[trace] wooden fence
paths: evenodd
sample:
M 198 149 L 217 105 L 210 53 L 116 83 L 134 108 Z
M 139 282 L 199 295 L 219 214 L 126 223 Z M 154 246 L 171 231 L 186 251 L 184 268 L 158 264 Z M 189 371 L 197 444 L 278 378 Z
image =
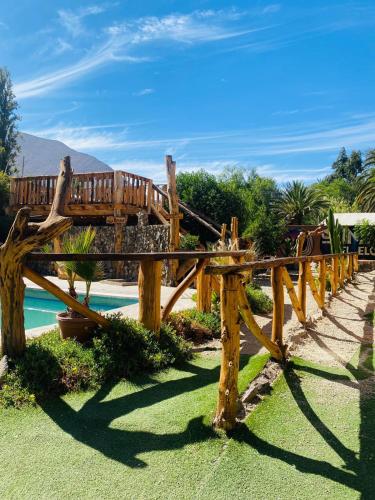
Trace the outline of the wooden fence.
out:
M 221 299 L 221 329 L 222 355 L 218 402 L 215 420 L 216 425 L 227 430 L 232 429 L 236 422 L 238 394 L 238 382 L 240 339 L 240 321 L 241 317 L 251 332 L 269 351 L 276 360 L 283 361 L 286 356 L 286 347 L 283 341 L 284 311 L 284 285 L 289 296 L 292 306 L 300 323 L 305 325 L 307 318 L 306 302 L 307 286 L 311 289 L 313 297 L 321 310 L 326 308 L 326 282 L 328 277 L 330 283 L 332 295 L 336 295 L 339 287 L 344 287 L 346 282 L 352 279 L 354 272 L 358 272 L 358 253 L 348 253 L 346 254 L 337 254 L 282 258 L 234 265 L 212 266 L 206 267 L 205 274 L 221 277 L 220 295 Z M 257 269 L 271 269 L 271 281 L 273 300 L 272 334 L 270 340 L 264 333 L 256 321 L 249 305 L 243 281 L 244 273 Z M 297 291 L 296 291 L 286 266 L 290 264 L 298 264 L 299 270 Z M 315 278 L 310 264 L 316 263 L 318 267 L 318 273 Z
M 24 276 L 28 278 L 36 284 L 49 291 L 74 310 L 82 314 L 82 305 L 45 278 L 32 271 L 27 265 L 28 261 L 58 262 L 71 261 L 115 261 L 122 262 L 131 261 L 139 262 L 138 286 L 139 290 L 139 321 L 151 330 L 159 332 L 161 323 L 167 319 L 177 301 L 196 278 L 198 282 L 198 309 L 207 311 L 211 304 L 211 279 L 207 279 L 204 273 L 204 268 L 212 259 L 228 257 L 241 261 L 247 251 L 231 251 L 200 252 L 194 251 L 163 252 L 147 253 L 131 253 L 127 254 L 119 253 L 93 254 L 30 253 L 23 269 Z M 162 264 L 164 260 L 179 262 L 189 262 L 190 271 L 175 289 L 163 309 L 161 308 Z M 85 308 L 85 315 L 100 324 L 105 323 L 105 318 L 100 319 L 95 312 Z
M 354 273 L 358 271 L 358 254 L 354 253 L 293 257 L 247 262 L 243 262 L 247 251 L 220 251 L 215 252 L 170 252 L 127 254 L 52 254 L 32 253 L 28 255 L 28 261 L 79 261 L 86 260 L 135 261 L 139 262 L 139 321 L 149 329 L 159 333 L 161 322 L 167 319 L 177 301 L 188 287 L 196 280 L 197 286 L 197 308 L 202 311 L 209 311 L 211 307 L 211 289 L 220 290 L 222 354 L 218 402 L 215 420 L 216 425 L 227 430 L 232 429 L 236 422 L 238 397 L 238 381 L 240 342 L 240 321 L 241 317 L 251 332 L 270 353 L 273 358 L 282 362 L 286 357 L 286 346 L 283 340 L 284 314 L 284 286 L 289 296 L 294 311 L 301 324 L 306 324 L 308 311 L 306 306 L 307 286 L 311 291 L 312 295 L 321 311 L 326 307 L 327 280 L 333 296 L 353 278 Z M 249 304 L 245 289 L 245 285 L 253 271 L 271 269 L 271 282 L 273 299 L 272 338 L 268 338 L 257 323 Z M 161 280 L 163 260 L 192 261 L 196 263 L 187 276 L 172 293 L 166 305 L 161 309 Z M 25 266 L 24 275 L 53 294 L 73 309 L 103 325 L 107 324 L 106 318 L 80 304 L 56 286 Z M 297 291 L 294 285 L 286 266 L 297 263 L 299 269 Z M 223 265 L 210 265 L 210 260 L 228 257 L 233 264 Z M 315 277 L 311 264 L 317 264 L 317 271 Z

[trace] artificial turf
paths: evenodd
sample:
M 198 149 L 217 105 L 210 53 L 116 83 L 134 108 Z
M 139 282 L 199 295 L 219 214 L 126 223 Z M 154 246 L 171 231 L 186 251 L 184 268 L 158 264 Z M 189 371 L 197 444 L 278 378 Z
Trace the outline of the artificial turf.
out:
M 132 381 L 105 387 L 97 392 L 71 395 L 50 402 L 39 409 L 3 410 L 0 416 L 0 472 L 1 498 L 187 498 L 257 498 L 261 499 L 336 498 L 372 498 L 375 474 L 375 401 L 372 395 L 372 365 L 366 353 L 366 369 L 334 370 L 296 360 L 275 384 L 272 394 L 263 401 L 245 422 L 229 436 L 214 432 L 210 424 L 216 404 L 219 356 L 203 356 L 179 369 L 172 369 L 152 377 L 140 377 Z M 266 355 L 241 358 L 240 389 L 244 388 L 266 362 Z

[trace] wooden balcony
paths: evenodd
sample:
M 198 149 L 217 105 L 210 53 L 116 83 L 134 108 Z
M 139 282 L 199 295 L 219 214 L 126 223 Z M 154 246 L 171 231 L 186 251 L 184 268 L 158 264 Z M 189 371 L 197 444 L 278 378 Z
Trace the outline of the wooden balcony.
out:
M 73 177 L 70 197 L 66 209 L 66 215 L 83 217 L 88 216 L 123 216 L 143 211 L 150 213 L 152 209 L 160 204 L 160 195 L 154 188 L 152 180 L 144 177 L 122 171 L 76 174 Z M 11 192 L 9 208 L 9 213 L 13 214 L 22 207 L 27 206 L 31 208 L 33 216 L 43 216 L 48 214 L 56 188 L 57 176 L 37 176 L 33 177 L 11 178 Z

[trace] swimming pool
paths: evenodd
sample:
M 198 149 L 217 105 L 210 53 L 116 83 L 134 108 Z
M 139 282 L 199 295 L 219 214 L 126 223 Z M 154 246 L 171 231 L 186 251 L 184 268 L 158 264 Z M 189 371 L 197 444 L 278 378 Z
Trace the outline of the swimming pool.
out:
M 30 288 L 26 288 L 25 293 L 24 309 L 25 321 L 25 328 L 28 329 L 52 324 L 56 323 L 56 313 L 66 310 L 66 305 L 47 291 Z M 102 296 L 92 295 L 90 301 L 90 308 L 97 311 L 107 311 L 139 302 L 137 298 L 122 297 Z M 79 300 L 82 301 L 83 295 L 79 293 Z

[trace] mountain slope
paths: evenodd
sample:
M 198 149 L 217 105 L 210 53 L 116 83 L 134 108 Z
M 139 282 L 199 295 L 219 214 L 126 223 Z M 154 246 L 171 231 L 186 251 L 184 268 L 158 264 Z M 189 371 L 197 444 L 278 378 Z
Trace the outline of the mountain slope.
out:
M 24 157 L 24 167 L 23 176 L 50 175 L 58 175 L 59 161 L 65 156 L 70 156 L 73 170 L 77 173 L 111 171 L 112 169 L 105 163 L 90 155 L 73 150 L 60 141 L 41 138 L 27 133 L 20 133 L 18 142 L 21 148 L 20 152 L 17 158 L 17 163 L 18 175 L 22 175 L 22 166 Z

